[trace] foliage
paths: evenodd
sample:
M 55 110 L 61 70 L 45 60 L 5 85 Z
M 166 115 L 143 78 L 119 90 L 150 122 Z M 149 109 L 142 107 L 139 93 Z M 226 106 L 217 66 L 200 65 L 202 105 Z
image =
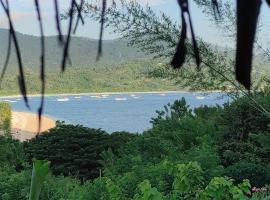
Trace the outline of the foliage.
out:
M 244 179 L 249 179 L 252 185 L 257 187 L 261 187 L 269 183 L 270 175 L 270 165 L 259 163 L 258 164 L 245 161 L 241 161 L 239 162 L 234 164 L 226 168 L 225 173 L 226 174 L 234 178 L 238 183 L 240 182 Z
M 49 167 L 50 163 L 48 161 L 38 160 L 34 160 L 33 165 L 31 183 L 30 192 L 30 196 L 29 200 L 39 200 L 39 198 L 42 186 L 44 181 L 46 177 L 49 172 Z
M 268 189 L 265 185 L 269 184 L 270 172 L 269 163 L 270 141 L 267 115 L 259 110 L 253 109 L 253 104 L 247 104 L 247 96 L 242 96 L 236 100 L 221 106 L 210 107 L 206 106 L 192 109 L 187 105 L 184 99 L 178 100 L 171 104 L 164 106 L 163 110 L 157 112 L 156 117 L 151 120 L 152 128 L 139 135 L 132 134 L 125 132 L 115 132 L 110 135 L 101 130 L 90 129 L 80 126 L 66 125 L 62 123 L 58 123 L 56 128 L 51 130 L 24 144 L 24 149 L 30 161 L 33 157 L 51 160 L 52 166 L 52 173 L 58 176 L 49 175 L 40 194 L 40 199 L 78 199 L 82 200 L 91 199 L 95 200 L 102 199 L 152 199 L 165 200 L 188 199 L 200 200 L 221 199 L 265 199 L 269 198 Z M 16 167 L 4 168 L 0 170 L 6 183 L 16 187 L 16 194 L 8 187 L 0 191 L 7 198 L 24 199 L 29 196 L 30 170 L 22 165 L 21 169 L 16 171 Z M 22 154 L 18 160 L 12 159 L 14 155 L 9 156 L 10 151 L 3 151 L 3 166 L 16 166 L 26 160 Z M 269 107 L 268 94 L 266 90 L 264 93 L 255 93 L 253 98 L 265 107 Z M 13 144 L 18 150 L 23 147 L 19 142 L 3 137 L 2 147 Z M 17 182 L 23 184 L 19 186 L 9 177 L 16 177 Z M 239 117 L 238 121 L 231 120 L 231 116 Z M 247 120 L 241 120 L 244 115 Z M 241 137 L 246 131 L 245 137 Z
M 190 198 L 196 194 L 196 191 L 198 191 L 203 182 L 203 178 L 202 174 L 203 174 L 201 167 L 195 162 L 190 162 L 187 164 L 179 164 L 177 165 L 174 173 L 175 179 L 173 183 L 173 191 L 180 194 L 180 196 L 186 196 L 186 194 Z
M 0 199 L 7 200 L 11 200 L 15 199 L 22 200 L 26 200 L 29 198 L 27 198 L 29 194 L 30 188 L 31 179 L 31 175 L 30 171 L 13 172 L 11 171 L 1 169 L 0 174 Z
M 95 200 L 104 199 L 119 200 L 123 199 L 122 193 L 121 190 L 117 184 L 110 179 L 105 177 L 104 178 L 100 178 L 96 179 L 93 183 L 87 183 L 86 185 L 87 189 L 87 193 L 84 199 Z
M 11 131 L 11 108 L 10 104 L 2 102 L 0 102 L 0 134 L 1 136 L 1 131 L 3 131 L 5 136 L 6 136 L 10 137 Z
M 138 186 L 140 193 L 141 194 L 136 194 L 134 199 L 137 200 L 135 199 L 142 200 L 158 200 L 162 199 L 162 194 L 159 192 L 158 192 L 156 188 L 152 188 L 150 182 L 147 180 L 144 181 L 138 185 Z
M 206 188 L 204 192 L 203 191 L 202 199 L 213 199 L 222 200 L 237 199 L 235 200 L 242 199 L 248 199 L 246 195 L 250 195 L 250 184 L 248 180 L 242 180 L 244 181 L 237 186 L 233 185 L 233 180 L 226 177 L 217 177 L 213 179 L 212 179 L 209 184 Z
M 106 12 L 106 25 L 110 27 L 114 32 L 120 35 L 125 39 L 129 41 L 129 44 L 140 49 L 142 51 L 155 57 L 166 57 L 163 59 L 167 62 L 169 61 L 165 58 L 171 58 L 174 54 L 180 34 L 179 25 L 164 13 L 157 14 L 148 6 L 141 6 L 138 2 L 121 0 L 117 6 L 110 6 Z M 181 72 L 181 77 L 179 77 L 178 82 L 180 82 L 184 79 L 188 80 L 186 86 L 191 88 L 200 90 L 204 88 L 219 89 L 223 89 L 227 90 L 232 88 L 235 90 L 242 90 L 242 87 L 234 80 L 232 67 L 234 64 L 229 58 L 233 53 L 230 49 L 229 53 L 225 50 L 219 50 L 212 45 L 210 45 L 198 38 L 198 45 L 201 56 L 203 59 L 201 71 L 195 70 L 194 68 L 194 63 L 192 59 L 193 55 L 192 46 L 188 40 L 187 43 L 187 60 L 184 68 L 188 72 Z M 101 8 L 95 4 L 91 3 L 86 3 L 83 10 L 84 15 L 96 21 L 100 21 L 100 12 Z M 201 1 L 197 0 L 194 2 L 200 5 L 212 7 L 211 1 Z M 225 19 L 228 16 L 224 16 Z
M 126 133 L 117 133 L 110 135 L 101 130 L 90 129 L 78 126 L 60 124 L 54 129 L 24 144 L 24 148 L 29 160 L 35 157 L 39 159 L 49 159 L 52 163 L 53 174 L 75 177 L 79 177 L 82 185 L 74 179 L 62 177 L 51 177 L 44 185 L 44 194 L 42 191 L 40 197 L 46 199 L 166 199 L 246 199 L 251 196 L 251 184 L 261 185 L 268 184 L 269 160 L 269 114 L 269 98 L 267 93 L 256 94 L 242 97 L 235 102 L 228 104 L 223 108 L 219 107 L 211 108 L 206 107 L 190 110 L 183 99 L 165 107 L 163 111 L 157 112 L 158 116 L 152 120 L 153 128 L 138 136 L 130 136 Z M 146 52 L 155 56 L 165 55 L 167 57 L 173 54 L 179 32 L 176 24 L 165 15 L 157 16 L 149 7 L 143 8 L 135 3 L 126 4 L 122 0 L 123 10 L 120 14 L 116 7 L 109 8 L 107 15 L 110 24 L 134 45 Z M 194 69 L 180 75 L 169 72 L 161 76 L 160 71 L 155 69 L 148 74 L 147 78 L 161 78 L 170 82 L 169 76 L 173 75 L 181 80 L 184 76 L 186 83 L 192 84 L 191 88 L 229 89 L 232 85 L 237 89 L 241 89 L 233 80 L 232 75 L 231 62 L 225 53 L 218 53 L 209 45 L 200 40 L 199 45 L 206 69 L 194 75 Z M 30 196 L 28 183 L 30 179 L 30 173 L 29 169 L 19 170 L 15 169 L 24 157 L 19 155 L 19 159 L 12 161 L 21 146 L 5 138 L 3 148 L 10 147 L 15 153 L 7 148 L 2 154 L 4 170 L 1 169 L 0 194 L 2 199 L 24 199 Z M 25 94 L 24 74 L 20 63 L 20 69 L 21 92 Z M 107 79 L 102 79 L 104 86 L 95 85 L 97 90 L 101 88 L 112 88 Z M 123 81 L 124 87 L 113 86 L 113 88 L 127 90 L 127 81 Z M 88 76 L 83 79 L 74 78 L 79 82 L 88 83 Z M 231 178 L 219 176 L 224 174 L 237 180 L 237 186 Z M 255 100 L 258 105 L 254 106 L 248 102 Z M 37 85 L 33 84 L 32 92 L 37 90 Z M 62 184 L 67 184 L 69 189 L 67 192 Z M 241 61 L 251 61 L 251 56 Z M 77 83 L 71 90 L 78 90 Z M 77 2 L 73 1 L 71 10 Z M 120 74 L 126 74 L 121 69 Z M 250 178 L 251 183 L 244 178 Z M 41 77 L 45 72 L 41 70 Z M 37 13 L 40 13 L 37 4 Z M 220 79 L 215 80 L 218 74 Z M 92 182 L 86 180 L 93 178 Z M 52 187 L 57 186 L 58 191 Z M 256 193 L 253 198 L 258 198 Z M 189 57 L 193 54 L 189 51 Z M 141 81 L 133 77 L 133 80 Z M 66 83 L 60 81 L 60 85 Z M 44 171 L 48 172 L 47 166 Z
M 102 160 L 101 153 L 110 148 L 113 152 L 117 153 L 117 149 L 133 137 L 136 136 L 128 136 L 128 133 L 115 133 L 111 135 L 107 134 L 106 132 L 99 129 L 92 129 L 77 125 L 77 126 L 58 123 L 56 128 L 51 129 L 38 137 L 29 141 L 24 144 L 24 149 L 30 161 L 34 158 L 41 160 L 47 160 L 51 162 L 51 166 L 52 172 L 56 175 L 63 175 L 65 176 L 72 175 L 82 180 L 92 179 L 100 176 L 103 168 L 102 165 Z
M 107 18 L 106 20 L 107 24 L 129 41 L 131 46 L 132 45 L 147 53 L 162 56 L 169 57 L 173 55 L 178 40 L 179 30 L 179 25 L 163 13 L 159 15 L 154 12 L 149 6 L 145 8 L 136 3 L 123 0 L 116 6 L 109 7 L 106 14 Z M 189 69 L 184 72 L 174 73 L 168 72 L 169 76 L 177 74 L 177 86 L 181 85 L 185 89 L 195 89 L 199 90 L 206 89 L 229 89 L 233 86 L 239 89 L 239 86 L 233 81 L 232 70 L 233 63 L 227 58 L 228 54 L 222 50 L 220 51 L 200 40 L 199 45 L 202 56 L 207 62 L 206 66 L 199 72 L 190 67 L 193 63 L 189 61 L 187 65 Z M 69 54 L 75 67 L 83 68 L 90 65 L 97 67 L 110 63 L 115 60 L 117 60 L 116 66 L 119 60 L 126 62 L 127 60 L 142 59 L 149 58 L 142 53 L 139 53 L 133 48 L 126 47 L 125 43 L 120 40 L 108 41 L 103 42 L 104 50 L 104 58 L 101 65 L 92 62 L 96 53 L 91 53 L 98 45 L 98 41 L 87 40 L 80 38 L 74 38 L 70 44 L 70 50 Z M 27 36 L 17 33 L 18 40 L 20 44 L 24 58 L 24 62 L 27 67 L 25 75 L 27 75 L 29 68 L 35 73 L 28 83 L 30 89 L 30 93 L 40 93 L 40 84 L 37 84 L 39 75 L 36 72 L 36 67 L 39 63 L 39 59 L 33 59 L 40 56 L 37 55 L 39 48 L 39 38 L 32 36 Z M 53 69 L 60 64 L 62 52 L 62 47 L 56 45 L 57 37 L 48 37 L 45 41 L 47 49 L 46 53 L 46 57 L 51 58 L 46 60 L 48 67 Z M 87 88 L 85 86 L 85 80 L 78 77 L 73 78 L 78 85 L 71 87 L 67 87 L 71 89 L 63 90 L 62 76 L 57 76 L 57 82 L 51 80 L 51 84 L 58 83 L 61 87 L 60 92 L 85 92 Z M 131 88 L 123 87 L 130 81 L 126 81 L 121 87 L 101 87 L 107 83 L 107 78 L 101 79 L 92 82 L 99 86 L 89 88 L 93 91 L 107 91 L 111 88 L 111 91 L 126 91 Z M 94 13 L 93 5 L 85 3 L 82 12 L 94 19 L 100 19 L 100 11 L 98 8 Z M 213 14 L 211 1 L 207 1 L 195 0 L 195 3 L 201 6 L 205 12 L 212 16 Z M 18 87 L 13 83 L 10 90 L 9 85 L 14 81 L 14 77 L 7 77 L 7 89 L 2 94 L 18 94 Z M 149 87 L 143 88 L 144 82 L 137 90 L 143 90 L 159 88 L 158 81 L 152 84 L 148 81 Z M 1 37 L 4 41 L 8 41 L 8 31 L 1 30 Z M 11 54 L 10 64 L 13 71 L 17 63 Z M 48 93 L 54 93 L 59 92 L 58 87 L 54 86 L 52 91 L 49 87 Z M 229 18 L 224 10 L 222 3 L 222 19 Z M 169 84 L 169 87 L 164 87 L 164 89 L 178 88 Z M 47 77 L 51 77 L 53 73 L 49 73 Z M 2 44 L 5 49 L 8 44 Z M 32 80 L 35 80 L 35 84 L 31 84 Z M 211 7 L 211 12 L 209 13 L 209 7 Z M 81 86 L 84 90 L 79 89 Z M 65 17 L 69 18 L 69 15 Z
M 43 184 L 39 198 L 41 200 L 46 200 L 50 199 L 51 200 L 68 199 L 72 200 L 83 199 L 86 192 L 86 187 L 82 186 L 79 181 L 74 179 L 61 177 L 56 177 L 48 175 Z M 1 168 L 0 173 L 0 199 L 7 200 L 28 200 L 30 197 L 31 173 L 31 170 L 26 170 L 19 172 L 5 170 Z
M 249 134 L 252 133 L 257 134 L 255 133 L 267 131 L 268 127 L 270 116 L 269 114 L 262 111 L 262 106 L 266 110 L 270 110 L 270 106 L 269 102 L 270 98 L 270 94 L 268 90 L 267 92 L 258 92 L 250 96 L 244 96 L 231 103 L 224 105 L 223 119 L 221 123 L 227 125 L 230 132 L 229 136 L 240 139 L 245 140 L 247 139 Z M 250 98 L 257 102 L 260 106 L 254 106 L 254 105 Z
M 185 199 L 211 199 L 214 197 L 221 197 L 218 199 L 244 199 L 248 197 L 245 195 L 250 193 L 250 186 L 248 181 L 244 181 L 236 187 L 231 179 L 221 177 L 212 179 L 205 187 L 202 181 L 201 170 L 197 163 L 190 163 L 186 164 L 172 165 L 167 162 L 162 163 L 167 166 L 167 174 L 173 173 L 174 182 L 169 187 L 169 192 L 165 193 L 160 192 L 157 188 L 152 187 L 152 181 L 146 179 L 143 181 L 135 185 L 134 197 L 127 198 L 121 187 L 121 183 L 112 181 L 111 179 L 106 177 L 97 179 L 92 182 L 87 182 L 82 185 L 74 179 L 69 178 L 49 176 L 44 183 L 40 196 L 40 200 L 52 199 L 53 200 L 64 199 L 77 200 L 75 199 L 84 200 L 88 199 L 93 200 L 105 199 L 107 200 L 126 199 L 148 199 L 161 200 L 166 199 L 171 200 L 175 200 L 180 198 Z M 2 199 L 20 199 L 25 200 L 29 195 L 30 171 L 24 171 L 19 173 L 11 173 L 1 172 L 0 193 Z M 189 187 L 188 183 L 192 183 L 193 187 Z M 192 174 L 194 170 L 199 173 Z M 199 178 L 195 176 L 199 174 Z
M 25 157 L 23 146 L 20 142 L 16 140 L 12 140 L 11 138 L 7 138 L 2 136 L 0 136 L 0 168 L 15 169 L 16 171 L 20 171 L 21 170 L 27 166 L 25 161 L 26 155 Z
M 270 140 L 269 129 L 269 115 L 256 107 L 250 102 L 250 98 L 244 96 L 231 103 L 224 105 L 224 110 L 222 113 L 221 117 L 217 122 L 221 128 L 220 134 L 220 138 L 217 142 L 218 146 L 218 150 L 223 166 L 226 167 L 225 171 L 227 175 L 231 176 L 238 182 L 246 178 L 250 180 L 252 185 L 257 186 L 263 186 L 269 182 L 269 150 L 270 150 L 268 141 Z M 253 98 L 262 106 L 267 110 L 270 110 L 269 97 L 269 90 L 253 94 L 252 98 Z
M 87 190 L 85 185 L 81 185 L 79 180 L 73 178 L 58 176 L 60 177 L 55 177 L 49 174 L 44 183 L 40 194 L 40 200 L 49 200 L 47 199 L 54 200 L 64 199 L 73 200 L 80 200 L 84 199 Z
M 141 135 L 131 141 L 121 148 L 119 156 L 115 156 L 107 152 L 107 156 L 114 160 L 109 165 L 105 165 L 105 175 L 111 177 L 122 176 L 114 180 L 122 186 L 124 192 L 130 197 L 134 196 L 135 183 L 139 184 L 147 178 L 153 186 L 163 193 L 170 194 L 170 188 L 173 183 L 173 174 L 168 174 L 169 166 L 177 165 L 180 160 L 185 163 L 192 161 L 198 161 L 203 167 L 201 174 L 202 178 L 208 181 L 215 176 L 222 175 L 222 167 L 215 149 L 213 146 L 214 139 L 214 135 L 217 131 L 214 122 L 219 115 L 220 107 L 214 108 L 204 107 L 192 111 L 186 104 L 184 98 L 171 105 L 166 105 L 163 111 L 157 111 L 157 117 L 152 119 L 153 128 L 145 132 Z M 167 163 L 164 159 L 169 161 L 169 165 Z M 179 165 L 180 168 L 186 165 Z
M 48 70 L 47 86 L 46 90 L 48 94 L 71 93 L 89 93 L 89 91 L 94 92 L 118 92 L 163 91 L 188 90 L 197 89 L 188 86 L 188 79 L 183 78 L 181 74 L 183 72 L 187 73 L 187 71 L 174 71 L 174 74 L 179 78 L 174 79 L 169 75 L 162 78 L 157 76 L 152 75 L 152 72 L 160 68 L 156 62 L 151 60 L 149 61 L 131 61 L 116 65 L 93 66 L 88 69 L 78 68 L 69 68 L 63 75 L 52 70 Z M 0 90 L 0 95 L 14 95 L 18 94 L 18 87 L 16 83 L 17 76 L 13 74 L 6 74 L 5 80 L 2 84 L 2 90 Z M 37 73 L 31 70 L 29 70 L 25 77 L 28 85 L 29 94 L 38 94 L 40 85 Z M 165 71 L 171 71 L 171 69 L 165 69 Z M 205 88 L 204 90 L 212 89 L 210 88 Z

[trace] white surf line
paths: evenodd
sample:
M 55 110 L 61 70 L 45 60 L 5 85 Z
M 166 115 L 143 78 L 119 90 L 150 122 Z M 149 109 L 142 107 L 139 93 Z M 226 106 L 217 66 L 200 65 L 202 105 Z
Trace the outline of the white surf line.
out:
M 205 90 L 207 91 L 192 91 L 184 90 L 180 90 L 178 91 L 146 91 L 126 92 L 98 92 L 80 93 L 70 93 L 52 94 L 48 94 L 44 95 L 47 97 L 51 97 L 70 96 L 84 96 L 103 95 L 109 95 L 126 94 L 156 94 L 163 93 L 167 94 L 182 93 L 216 93 L 225 92 L 221 90 L 215 90 L 211 91 Z M 0 96 L 0 99 L 11 98 L 17 98 L 22 96 L 20 95 L 9 95 L 7 96 Z M 38 97 L 41 95 L 39 94 L 29 94 L 28 97 Z

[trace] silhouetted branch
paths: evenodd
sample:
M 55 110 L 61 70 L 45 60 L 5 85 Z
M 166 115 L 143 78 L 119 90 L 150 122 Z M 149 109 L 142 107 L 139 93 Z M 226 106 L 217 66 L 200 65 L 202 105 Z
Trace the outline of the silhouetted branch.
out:
M 212 0 L 211 3 L 212 3 L 212 7 L 214 14 L 216 20 L 218 20 L 219 17 L 220 19 L 221 15 L 218 2 L 217 0 Z
M 41 101 L 40 106 L 38 109 L 39 126 L 38 127 L 38 134 L 40 133 L 42 122 L 41 117 L 43 113 L 44 105 L 45 86 L 45 42 L 43 26 L 42 18 L 40 10 L 39 0 L 35 0 L 35 3 L 37 16 L 39 23 L 40 33 L 41 37 L 40 39 L 41 43 L 41 47 L 40 64 L 40 72 L 41 88 Z
M 100 27 L 100 31 L 99 40 L 98 49 L 97 60 L 99 60 L 99 59 L 102 55 L 102 41 L 104 29 L 105 19 L 105 15 L 107 2 L 106 0 L 102 0 L 102 4 L 101 19 L 100 23 L 101 23 Z
M 244 85 L 246 89 L 250 90 L 251 84 L 251 74 L 253 54 L 253 49 L 258 20 L 261 4 L 261 0 L 252 0 L 248 1 L 244 0 L 237 0 L 237 44 L 236 61 L 235 68 L 236 78 L 240 83 Z
M 7 53 L 3 69 L 1 73 L 0 82 L 0 87 L 1 89 L 2 82 L 7 69 L 10 57 L 11 51 L 11 42 L 12 44 L 11 38 L 11 34 L 9 34 L 8 37 L 8 44 Z
M 30 108 L 28 101 L 27 94 L 26 83 L 25 85 L 24 70 L 21 55 L 20 49 L 16 35 L 12 21 L 10 14 L 9 4 L 8 0 L 6 0 L 6 3 L 3 2 L 3 0 L 0 0 L 0 2 L 3 8 L 8 19 L 9 25 L 9 33 L 12 38 L 15 47 L 15 51 L 17 58 L 19 70 L 18 82 L 19 84 L 20 91 L 22 95 L 26 105 L 26 107 Z
M 58 0 L 54 0 L 55 16 L 56 28 L 58 32 L 58 39 L 61 43 L 63 42 L 63 38 L 62 34 L 61 25 L 60 21 L 59 8 Z
M 75 34 L 80 20 L 81 20 L 81 22 L 84 26 L 84 20 L 81 13 L 82 11 L 83 6 L 84 4 L 84 0 L 81 0 L 80 5 L 78 5 L 75 1 L 77 10 L 78 13 L 77 16 L 76 24 L 75 22 L 75 27 L 73 33 L 74 34 Z
M 62 59 L 62 66 L 61 68 L 63 73 L 65 70 L 66 66 L 66 62 L 68 58 L 69 51 L 69 47 L 71 38 L 71 34 L 73 25 L 73 21 L 74 15 L 73 17 L 75 5 L 75 0 L 71 0 L 71 3 L 69 11 L 69 19 L 68 32 L 64 47 L 64 51 Z

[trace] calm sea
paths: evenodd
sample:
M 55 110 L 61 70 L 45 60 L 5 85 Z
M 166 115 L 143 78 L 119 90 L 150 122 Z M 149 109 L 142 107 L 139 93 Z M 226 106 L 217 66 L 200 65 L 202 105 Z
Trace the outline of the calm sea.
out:
M 165 104 L 172 103 L 178 99 L 185 98 L 187 103 L 191 108 L 203 105 L 209 105 L 209 106 L 218 104 L 221 105 L 230 99 L 221 93 L 213 93 L 209 94 L 201 93 L 150 93 L 148 94 L 117 94 L 98 96 L 89 95 L 77 96 L 50 96 L 46 97 L 45 106 L 45 114 L 54 119 L 64 121 L 67 123 L 76 124 L 80 124 L 92 128 L 100 128 L 110 133 L 116 131 L 120 131 L 141 132 L 151 127 L 150 121 L 152 117 L 156 116 L 156 110 L 161 110 Z M 31 110 L 29 111 L 22 100 L 17 98 L 1 99 L 5 101 L 11 102 L 14 111 L 36 112 L 40 101 L 39 97 L 30 97 Z

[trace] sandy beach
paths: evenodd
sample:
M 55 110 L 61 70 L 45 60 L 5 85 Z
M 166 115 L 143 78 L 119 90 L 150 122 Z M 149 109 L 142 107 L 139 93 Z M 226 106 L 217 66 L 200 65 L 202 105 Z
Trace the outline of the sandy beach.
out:
M 38 117 L 36 113 L 18 112 L 12 112 L 12 132 L 13 138 L 23 141 L 28 140 L 36 136 L 36 135 L 38 131 Z M 42 123 L 41 132 L 47 131 L 47 130 L 52 128 L 55 127 L 55 121 L 45 116 L 42 116 Z

